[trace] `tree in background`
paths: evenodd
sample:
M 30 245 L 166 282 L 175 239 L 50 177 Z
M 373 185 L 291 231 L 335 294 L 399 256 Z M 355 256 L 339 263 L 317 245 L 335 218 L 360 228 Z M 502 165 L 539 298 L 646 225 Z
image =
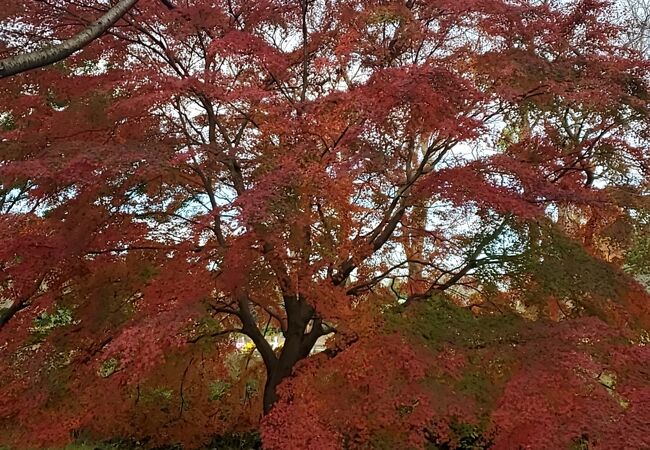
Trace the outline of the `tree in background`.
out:
M 649 264 L 642 244 L 648 222 L 648 60 L 622 44 L 622 30 L 608 20 L 607 2 L 586 0 L 564 3 L 524 1 L 193 1 L 162 9 L 159 2 L 138 2 L 98 40 L 56 65 L 4 79 L 0 175 L 1 292 L 4 308 L 0 321 L 3 441 L 13 446 L 53 445 L 81 437 L 98 439 L 117 436 L 196 446 L 215 434 L 255 429 L 263 411 L 262 437 L 267 448 L 386 448 L 468 445 L 468 438 L 499 448 L 615 447 L 628 440 L 635 449 L 647 444 L 642 424 L 650 417 L 645 342 L 650 319 L 647 293 L 624 268 L 641 273 Z M 98 16 L 96 2 L 57 0 L 17 6 L 4 1 L 2 49 L 12 53 L 37 35 L 66 40 Z M 232 336 L 245 335 L 255 344 L 256 354 L 236 353 Z M 271 331 L 284 334 L 284 345 L 274 349 L 266 338 Z M 311 356 L 315 341 L 328 337 L 327 351 Z
M 643 52 L 647 55 L 650 50 L 650 3 L 646 0 L 625 0 L 620 4 L 623 10 L 624 26 L 626 26 L 627 41 L 627 45 L 639 51 Z

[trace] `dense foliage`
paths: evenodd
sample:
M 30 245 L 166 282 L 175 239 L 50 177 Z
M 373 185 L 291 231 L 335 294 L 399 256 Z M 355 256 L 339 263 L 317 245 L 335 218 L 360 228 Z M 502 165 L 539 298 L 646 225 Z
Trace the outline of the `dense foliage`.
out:
M 403 448 L 557 448 L 650 449 L 646 426 L 650 420 L 649 297 L 640 280 L 650 274 L 648 60 L 629 46 L 606 1 L 465 0 L 140 0 L 100 38 L 60 63 L 0 80 L 0 445 L 21 448 L 117 438 L 157 445 L 199 447 L 218 435 L 244 436 L 258 428 L 265 449 Z M 0 1 L 0 57 L 75 35 L 113 4 L 97 0 Z M 242 348 L 236 340 L 244 335 L 251 344 Z M 317 341 L 327 349 L 313 353 Z

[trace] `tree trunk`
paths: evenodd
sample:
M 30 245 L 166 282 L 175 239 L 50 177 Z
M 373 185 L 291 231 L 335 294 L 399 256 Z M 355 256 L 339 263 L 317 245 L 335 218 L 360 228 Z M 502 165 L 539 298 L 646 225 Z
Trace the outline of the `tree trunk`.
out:
M 267 365 L 267 377 L 263 397 L 264 414 L 268 414 L 278 398 L 277 393 L 277 386 L 292 374 L 293 369 L 298 362 L 308 357 L 318 338 L 326 334 L 324 330 L 320 319 L 314 319 L 311 323 L 311 329 L 307 329 L 314 309 L 303 303 L 289 303 L 290 318 L 288 329 L 285 335 L 285 341 L 280 355 L 271 366 Z M 298 308 L 301 312 L 297 315 L 293 308 Z
M 263 411 L 265 415 L 268 414 L 278 399 L 277 390 L 278 385 L 286 378 L 290 376 L 293 368 L 293 366 L 285 366 L 281 367 L 277 366 L 275 370 L 267 371 L 267 378 L 264 389 L 263 398 Z
M 287 332 L 281 354 L 276 363 L 271 368 L 267 368 L 267 378 L 263 397 L 264 415 L 269 412 L 277 400 L 277 387 L 283 380 L 291 375 L 296 363 L 308 356 L 313 346 L 309 338 L 310 334 L 303 334 L 304 326 L 291 333 Z

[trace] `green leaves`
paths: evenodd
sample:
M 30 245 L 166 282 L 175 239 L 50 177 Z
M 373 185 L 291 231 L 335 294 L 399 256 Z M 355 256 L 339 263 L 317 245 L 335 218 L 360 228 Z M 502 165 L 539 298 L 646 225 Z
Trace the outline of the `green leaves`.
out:
M 119 359 L 115 358 L 111 358 L 102 362 L 97 372 L 100 377 L 104 378 L 108 378 L 118 370 L 120 364 Z
M 227 393 L 231 386 L 230 383 L 223 380 L 215 380 L 209 384 L 209 399 L 212 401 L 218 401 Z
M 74 324 L 73 311 L 68 308 L 55 306 L 52 312 L 45 311 L 36 317 L 33 322 L 33 326 L 29 328 L 36 340 L 42 340 L 49 334 L 56 329 Z

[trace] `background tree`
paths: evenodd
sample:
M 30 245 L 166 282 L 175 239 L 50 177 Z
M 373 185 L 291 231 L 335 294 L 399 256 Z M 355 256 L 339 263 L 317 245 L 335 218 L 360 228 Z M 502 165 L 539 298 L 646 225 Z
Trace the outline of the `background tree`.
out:
M 623 11 L 623 15 L 625 26 L 627 27 L 628 45 L 646 54 L 650 51 L 650 3 L 646 0 L 624 0 L 621 4 Z
M 451 381 L 464 366 L 464 344 L 432 349 L 410 339 L 413 324 L 398 319 L 394 335 L 386 332 L 391 315 L 409 317 L 444 292 L 458 305 L 507 323 L 513 312 L 542 322 L 525 339 L 539 339 L 547 350 L 565 339 L 573 323 L 582 327 L 562 349 L 566 361 L 583 339 L 603 339 L 605 351 L 633 354 L 625 401 L 634 404 L 634 417 L 647 418 L 647 391 L 636 363 L 649 321 L 646 292 L 621 269 L 647 211 L 648 129 L 647 60 L 621 44 L 621 30 L 608 20 L 605 2 L 585 0 L 559 6 L 551 2 L 343 1 L 194 1 L 167 10 L 155 2 L 140 2 L 98 40 L 56 66 L 3 80 L 4 104 L 0 171 L 1 295 L 7 304 L 0 323 L 2 390 L 0 416 L 9 431 L 1 438 L 14 446 L 48 445 L 84 435 L 100 438 L 116 433 L 157 443 L 199 444 L 211 434 L 254 427 L 263 409 L 265 446 L 364 446 L 381 426 L 409 426 L 391 439 L 398 443 L 444 442 L 453 418 L 467 422 L 471 416 L 414 392 L 433 366 L 445 369 L 437 375 Z M 521 376 L 541 384 L 559 379 L 561 372 L 505 370 L 529 362 L 540 368 L 555 355 L 503 347 L 503 387 L 487 417 L 494 442 L 528 445 L 530 434 L 499 401 L 514 405 L 526 395 Z M 94 2 L 31 2 L 25 12 L 8 9 L 2 21 L 13 34 L 77 30 Z M 361 393 L 357 403 L 387 413 L 367 416 L 375 424 L 346 429 L 325 413 L 348 388 Z M 574 362 L 589 375 L 567 386 L 567 393 L 594 387 L 596 369 L 585 355 Z M 260 357 L 236 358 L 232 335 L 246 335 Z M 304 419 L 311 407 L 320 414 L 297 433 L 289 432 L 291 417 Z M 606 258 L 599 241 L 609 236 L 620 245 L 620 258 Z M 266 338 L 271 329 L 284 334 L 284 346 L 275 350 Z M 317 339 L 329 336 L 327 351 L 308 359 Z M 603 403 L 603 425 L 623 402 Z M 566 428 L 556 444 L 580 439 L 575 428 Z M 474 331 L 445 322 L 461 336 Z M 289 378 L 281 403 L 277 387 Z M 627 340 L 619 349 L 613 330 Z M 56 413 L 57 425 L 41 425 Z M 574 219 L 560 221 L 572 210 Z

